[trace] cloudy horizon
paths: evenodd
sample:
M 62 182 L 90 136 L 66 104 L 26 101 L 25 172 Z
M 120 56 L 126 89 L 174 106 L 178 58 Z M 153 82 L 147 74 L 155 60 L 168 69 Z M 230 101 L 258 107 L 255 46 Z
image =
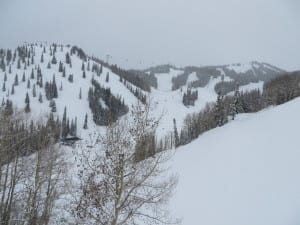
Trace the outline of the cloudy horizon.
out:
M 0 25 L 1 29 L 0 48 L 14 47 L 25 42 L 36 42 L 43 41 L 75 44 L 80 46 L 86 51 L 103 59 L 109 54 L 111 57 L 110 61 L 126 68 L 144 68 L 155 65 L 170 63 L 177 66 L 196 65 L 209 65 L 228 64 L 255 60 L 267 62 L 287 70 L 295 70 L 300 69 L 300 28 L 299 2 L 295 0 L 260 0 L 248 1 L 230 0 L 226 1 L 218 0 L 171 0 L 155 0 L 151 1 L 135 0 L 129 0 L 120 2 L 113 0 L 109 1 L 105 0 L 55 0 L 51 1 L 41 0 L 0 0 Z

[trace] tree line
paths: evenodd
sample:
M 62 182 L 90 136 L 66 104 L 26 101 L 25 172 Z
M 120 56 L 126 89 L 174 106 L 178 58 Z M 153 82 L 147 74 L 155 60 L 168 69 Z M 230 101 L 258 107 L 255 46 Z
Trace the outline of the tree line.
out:
M 102 87 L 101 86 L 96 80 L 92 78 L 91 84 L 94 86 L 89 89 L 88 96 L 89 106 L 93 114 L 93 120 L 95 124 L 103 126 L 103 125 L 107 125 L 112 122 L 116 121 L 120 116 L 124 115 L 128 112 L 128 108 L 125 104 L 121 97 L 116 97 L 111 93 L 110 88 L 106 88 Z
M 255 90 L 243 92 L 236 89 L 233 96 L 225 96 L 219 91 L 217 101 L 214 103 L 208 103 L 204 109 L 197 113 L 187 115 L 184 121 L 184 125 L 180 133 L 177 131 L 176 122 L 174 120 L 174 128 L 173 139 L 176 147 L 187 144 L 198 137 L 201 134 L 216 127 L 226 125 L 230 120 L 234 120 L 236 115 L 240 113 L 250 113 L 257 112 L 271 105 L 277 105 L 282 104 L 300 96 L 300 72 L 294 72 L 292 73 L 285 74 L 270 81 L 265 83 L 263 88 L 263 92 L 257 89 Z

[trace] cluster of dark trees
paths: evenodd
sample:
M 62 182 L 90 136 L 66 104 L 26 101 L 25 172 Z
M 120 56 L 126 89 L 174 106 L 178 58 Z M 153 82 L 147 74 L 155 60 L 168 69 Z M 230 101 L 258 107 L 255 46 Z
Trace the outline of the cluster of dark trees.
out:
M 190 86 L 195 88 L 200 87 L 205 87 L 208 83 L 212 76 L 214 78 L 221 76 L 221 72 L 215 67 L 209 66 L 211 67 L 196 67 L 188 66 L 190 67 L 185 67 L 183 73 L 178 75 L 178 76 L 172 78 L 172 90 L 176 90 L 185 85 L 186 85 L 187 81 L 188 78 L 191 73 L 196 73 L 198 80 L 194 81 L 189 84 Z
M 264 84 L 264 96 L 268 104 L 274 105 L 278 105 L 286 102 L 291 100 L 300 95 L 300 73 L 298 70 L 297 72 L 293 72 L 276 78 L 271 81 Z
M 83 50 L 83 49 L 80 48 L 76 46 L 73 46 L 70 51 L 70 54 L 73 55 L 77 55 L 81 60 L 86 61 L 87 61 L 87 57 L 88 58 L 86 54 Z
M 124 115 L 128 112 L 128 108 L 125 104 L 121 97 L 116 97 L 111 93 L 110 88 L 105 88 L 101 87 L 99 83 L 94 79 L 92 79 L 92 85 L 94 86 L 89 89 L 88 96 L 89 106 L 93 114 L 93 121 L 98 125 L 107 125 L 117 120 L 120 116 Z
M 176 90 L 185 85 L 187 81 L 189 75 L 190 74 L 184 71 L 182 74 L 177 75 L 177 76 L 172 78 L 172 90 Z
M 100 65 L 96 63 L 93 63 L 92 68 L 92 72 L 96 73 L 97 76 L 100 76 L 101 75 L 103 71 L 103 67 L 102 64 Z
M 141 71 L 127 70 L 122 69 L 116 65 L 111 65 L 98 58 L 94 57 L 91 57 L 92 60 L 108 68 L 114 73 L 121 77 L 123 79 L 131 83 L 145 91 L 150 92 L 151 90 L 151 81 L 150 83 L 148 79 L 147 81 L 148 74 L 147 76 L 142 72 Z M 150 77 L 149 79 L 152 80 L 153 78 Z
M 248 92 L 241 92 L 237 89 L 233 96 L 225 96 L 219 93 L 216 103 L 207 104 L 203 110 L 198 113 L 189 115 L 185 118 L 184 125 L 179 136 L 177 129 L 174 128 L 175 145 L 177 146 L 186 144 L 197 138 L 201 134 L 218 126 L 222 126 L 232 119 L 233 121 L 237 113 L 250 113 L 257 112 L 271 105 L 277 105 L 282 104 L 295 98 L 300 96 L 300 72 L 294 72 L 292 73 L 286 74 L 265 83 L 262 94 L 260 90 L 255 90 Z
M 13 154 L 12 157 L 21 156 L 27 156 L 37 151 L 41 148 L 42 144 L 49 142 L 48 138 L 48 134 L 51 133 L 54 143 L 59 142 L 60 132 L 60 122 L 58 118 L 55 120 L 52 113 L 48 119 L 46 124 L 35 124 L 32 119 L 29 124 L 23 120 L 13 119 L 9 119 L 12 117 L 13 113 L 12 107 L 12 103 L 8 101 L 5 106 L 1 111 L 1 117 L 7 120 L 5 126 L 1 126 L 0 131 L 0 136 L 3 137 L 8 131 L 13 135 L 5 140 L 1 139 L 2 142 L 6 140 L 5 144 L 9 146 L 14 146 L 14 150 L 11 153 Z M 18 141 L 22 140 L 22 145 L 18 145 Z M 6 163 L 5 161 L 1 163 Z
M 226 81 L 228 82 L 222 81 L 224 82 L 220 82 L 215 85 L 215 89 L 214 87 L 216 93 L 222 92 L 225 95 L 231 92 L 235 91 L 238 86 L 242 86 L 247 84 L 247 82 L 238 83 L 237 81 Z
M 68 136 L 76 137 L 77 135 L 77 118 L 70 120 L 67 116 L 67 109 L 65 106 L 61 124 L 61 137 L 62 141 L 65 141 Z
M 185 106 L 194 106 L 195 102 L 198 98 L 198 91 L 196 90 L 194 91 L 190 88 L 188 88 L 186 92 L 183 95 L 183 99 L 182 101 Z
M 179 140 L 177 146 L 187 144 L 198 137 L 201 134 L 216 127 L 221 126 L 225 124 L 230 120 L 235 118 L 236 114 L 241 113 L 245 113 L 256 112 L 264 108 L 265 104 L 262 96 L 259 90 L 254 90 L 250 92 L 240 92 L 237 90 L 234 96 L 226 96 L 219 94 L 216 103 L 207 104 L 205 108 L 201 112 L 189 115 L 185 118 L 184 125 L 180 133 Z
M 45 93 L 47 100 L 50 100 L 54 98 L 58 98 L 58 91 L 55 79 L 55 75 L 53 75 L 53 79 L 52 82 L 48 82 L 48 80 L 45 84 Z
M 8 73 L 11 74 L 11 65 L 16 62 L 17 62 L 17 69 L 21 69 L 23 63 L 23 67 L 25 70 L 29 66 L 34 64 L 34 55 L 33 46 L 29 46 L 25 45 L 27 46 L 21 46 L 17 48 L 14 52 L 12 50 L 8 49 L 9 50 L 0 49 L 0 67 L 4 73 L 8 70 Z
M 185 85 L 186 85 L 189 74 L 195 72 L 199 80 L 194 81 L 189 84 L 190 86 L 195 88 L 200 87 L 205 87 L 208 83 L 211 77 L 216 78 L 225 75 L 232 79 L 232 81 L 224 82 L 225 81 L 220 82 L 215 86 L 215 90 L 217 93 L 221 91 L 224 95 L 235 90 L 237 85 L 245 85 L 251 83 L 255 83 L 261 80 L 265 82 L 269 81 L 281 75 L 285 72 L 278 68 L 268 64 L 264 63 L 252 62 L 252 69 L 244 72 L 243 73 L 239 73 L 234 70 L 230 69 L 229 65 L 219 66 L 193 67 L 185 67 L 183 73 L 173 78 L 172 81 L 173 83 L 172 90 L 176 90 Z M 239 63 L 234 66 L 241 66 Z
M 177 66 L 175 66 L 170 64 L 166 64 L 164 65 L 160 65 L 152 67 L 149 68 L 144 71 L 145 72 L 149 72 L 155 74 L 159 74 L 163 73 L 167 74 L 165 73 L 170 73 L 170 69 L 179 69 L 175 67 Z
M 130 83 L 129 83 L 124 80 L 120 77 L 120 82 L 123 82 L 125 86 L 130 92 L 134 94 L 134 96 L 138 99 L 144 104 L 148 103 L 147 102 L 147 96 L 141 91 L 142 90 L 136 87 L 135 89 Z
M 136 76 L 141 77 L 141 78 L 144 82 L 149 84 L 151 88 L 152 87 L 157 88 L 158 85 L 156 75 L 155 77 L 155 73 L 151 72 L 149 74 L 143 71 L 139 70 L 134 70 L 132 69 L 127 71 L 129 72 L 136 75 Z

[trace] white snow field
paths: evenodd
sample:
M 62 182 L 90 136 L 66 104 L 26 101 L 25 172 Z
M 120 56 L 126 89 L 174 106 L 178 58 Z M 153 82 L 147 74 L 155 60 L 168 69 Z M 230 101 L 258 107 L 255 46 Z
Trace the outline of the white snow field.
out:
M 300 97 L 281 106 L 270 108 L 255 114 L 239 115 L 236 120 L 231 122 L 223 127 L 212 130 L 202 135 L 192 143 L 178 149 L 171 164 L 172 171 L 179 173 L 179 184 L 170 204 L 173 214 L 183 218 L 183 225 L 293 225 L 300 224 L 300 148 L 299 135 L 300 121 L 299 117 L 300 107 Z

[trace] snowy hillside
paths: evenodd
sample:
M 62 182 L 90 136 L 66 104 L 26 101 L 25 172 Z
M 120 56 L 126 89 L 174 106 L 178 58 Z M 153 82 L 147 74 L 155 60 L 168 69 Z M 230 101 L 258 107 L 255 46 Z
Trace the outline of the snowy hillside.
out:
M 214 225 L 226 225 L 230 224 L 241 225 L 294 225 L 300 223 L 299 213 L 300 209 L 300 186 L 299 175 L 300 167 L 299 163 L 300 153 L 298 140 L 300 123 L 299 117 L 300 105 L 300 97 L 292 101 L 280 106 L 270 108 L 255 114 L 241 114 L 233 121 L 221 128 L 217 128 L 202 135 L 192 143 L 178 149 L 171 166 L 173 171 L 179 173 L 180 178 L 177 190 L 170 205 L 175 216 L 183 216 L 183 225 L 199 224 Z
M 202 88 L 201 87 L 194 89 L 198 91 L 198 98 L 195 102 L 195 105 L 187 107 L 183 105 L 182 101 L 184 93 L 188 88 L 187 85 L 180 90 L 176 90 L 172 91 L 172 77 L 173 77 L 183 72 L 180 70 L 175 70 L 171 69 L 169 73 L 156 75 L 158 82 L 158 88 L 156 89 L 153 88 L 151 92 L 151 97 L 155 107 L 155 112 L 158 117 L 162 113 L 163 115 L 158 128 L 158 135 L 162 136 L 173 130 L 173 118 L 175 118 L 179 127 L 182 127 L 185 116 L 190 113 L 194 113 L 199 111 L 209 102 L 215 101 L 217 99 L 217 95 L 214 89 L 215 84 L 221 81 L 221 78 L 212 78 L 206 86 Z M 191 73 L 191 78 L 193 75 Z
M 1 60 L 0 81 L 2 81 L 2 90 L 0 96 L 3 105 L 9 99 L 17 109 L 23 111 L 26 105 L 24 100 L 28 92 L 31 112 L 27 114 L 28 119 L 41 120 L 49 117 L 50 111 L 54 112 L 54 118 L 59 117 L 61 120 L 66 106 L 68 120 L 76 122 L 78 137 L 84 137 L 89 133 L 98 128 L 95 123 L 88 98 L 88 92 L 92 86 L 91 82 L 92 78 L 105 88 L 109 88 L 113 97 L 120 98 L 128 108 L 137 103 L 139 95 L 148 96 L 151 101 L 153 112 L 156 117 L 162 117 L 157 132 L 158 138 L 168 134 L 173 130 L 173 118 L 176 119 L 178 128 L 180 129 L 187 114 L 198 112 L 208 103 L 217 100 L 216 87 L 222 83 L 229 83 L 230 88 L 236 86 L 234 82 L 236 73 L 239 77 L 248 76 L 249 71 L 255 73 L 256 81 L 250 80 L 240 86 L 240 90 L 247 91 L 258 88 L 262 89 L 264 79 L 257 75 L 258 73 L 270 76 L 279 74 L 282 70 L 267 64 L 255 62 L 244 64 L 236 64 L 228 66 L 202 67 L 204 68 L 188 67 L 183 69 L 167 66 L 163 66 L 146 70 L 148 74 L 152 73 L 153 77 L 157 82 L 157 88 L 152 87 L 150 93 L 131 83 L 134 79 L 131 74 L 127 75 L 127 81 L 119 76 L 125 71 L 114 70 L 119 74 L 114 73 L 111 66 L 85 56 L 83 50 L 76 47 L 72 55 L 72 46 L 57 46 L 54 53 L 54 45 L 46 44 L 36 44 L 32 45 L 26 44 L 27 55 L 23 57 L 24 49 L 18 48 L 8 53 L 3 50 Z M 51 98 L 47 97 L 45 87 L 46 83 L 53 84 L 55 79 L 57 95 L 54 99 L 55 103 L 55 109 L 49 106 Z M 184 105 L 183 100 L 189 90 L 197 94 L 197 98 L 190 105 Z M 178 88 L 173 89 L 177 79 L 185 81 Z M 85 130 L 83 128 L 86 114 L 89 129 Z M 100 99 L 100 104 L 104 110 L 108 106 Z M 66 62 L 66 54 L 70 55 L 71 64 Z M 73 82 L 68 78 L 73 75 Z M 52 63 L 54 56 L 56 63 Z
M 173 66 L 167 65 L 150 68 L 145 72 L 154 74 L 157 80 L 158 85 L 157 88 L 152 88 L 151 94 L 151 98 L 154 103 L 156 116 L 162 114 L 164 115 L 159 126 L 158 131 L 159 136 L 168 134 L 167 133 L 173 129 L 173 118 L 175 118 L 178 126 L 180 129 L 182 127 L 184 118 L 187 114 L 199 112 L 207 103 L 216 101 L 217 97 L 217 91 L 219 87 L 224 94 L 232 95 L 237 86 L 239 86 L 239 90 L 243 92 L 250 91 L 256 89 L 262 91 L 264 82 L 269 80 L 282 74 L 284 71 L 274 66 L 264 63 L 255 62 L 227 65 L 223 66 L 201 67 L 187 67 L 183 69 L 179 69 Z M 192 105 L 186 106 L 182 103 L 184 96 L 188 91 L 197 92 L 197 98 Z
M 120 96 L 126 105 L 130 106 L 137 103 L 137 99 L 120 80 L 119 76 L 113 73 L 107 67 L 101 67 L 101 74 L 97 74 L 91 67 L 97 65 L 99 69 L 101 65 L 91 60 L 86 61 L 81 59 L 77 53 L 71 55 L 71 46 L 65 46 L 62 47 L 58 46 L 54 54 L 54 46 L 45 44 L 47 45 L 27 45 L 28 50 L 32 55 L 24 60 L 25 62 L 17 55 L 15 60 L 7 64 L 4 70 L 0 70 L 0 80 L 2 83 L 2 91 L 0 91 L 0 97 L 5 105 L 6 100 L 10 100 L 17 109 L 23 111 L 25 107 L 25 97 L 27 92 L 30 100 L 30 113 L 27 114 L 28 119 L 38 120 L 42 120 L 48 117 L 51 111 L 49 105 L 50 101 L 46 96 L 45 86 L 46 82 L 51 83 L 55 78 L 56 88 L 59 95 L 54 99 L 57 109 L 53 111 L 55 119 L 57 116 L 61 119 L 63 115 L 65 106 L 67 111 L 67 115 L 70 120 L 77 118 L 77 135 L 84 136 L 97 127 L 93 121 L 93 115 L 89 107 L 88 92 L 91 86 L 91 79 L 94 78 L 103 88 L 110 88 L 111 93 L 116 97 Z M 82 130 L 86 113 L 88 116 L 88 123 L 89 130 L 86 131 Z M 66 54 L 69 54 L 71 63 L 70 65 L 66 63 Z M 64 72 L 59 72 L 60 63 L 61 61 Z M 56 63 L 51 62 L 55 55 Z M 41 72 L 41 78 L 38 77 L 39 69 Z M 73 76 L 73 81 L 69 80 L 70 75 Z M 39 79 L 41 79 L 42 85 L 39 85 Z M 106 104 L 102 102 L 104 109 Z M 85 74 L 83 76 L 83 69 Z

